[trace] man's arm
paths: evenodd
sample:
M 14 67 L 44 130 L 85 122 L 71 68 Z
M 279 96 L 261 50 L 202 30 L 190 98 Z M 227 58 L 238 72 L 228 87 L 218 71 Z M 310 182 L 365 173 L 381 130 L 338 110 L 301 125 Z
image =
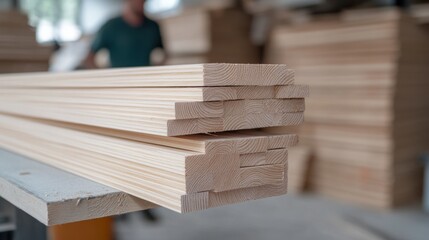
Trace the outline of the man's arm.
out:
M 165 65 L 167 61 L 168 57 L 166 49 L 165 50 L 163 40 L 161 32 L 160 27 L 157 23 L 156 25 L 156 31 L 155 31 L 157 38 L 157 47 L 158 49 L 162 49 L 162 54 L 160 54 L 162 57 L 160 61 L 155 64 L 159 65 Z
M 96 35 L 90 47 L 90 49 L 86 58 L 84 62 L 85 67 L 89 69 L 93 69 L 97 68 L 95 57 L 97 52 L 102 49 L 108 49 L 109 45 L 109 39 L 110 37 L 108 33 L 111 25 L 111 21 L 109 21 L 101 27 L 101 28 Z

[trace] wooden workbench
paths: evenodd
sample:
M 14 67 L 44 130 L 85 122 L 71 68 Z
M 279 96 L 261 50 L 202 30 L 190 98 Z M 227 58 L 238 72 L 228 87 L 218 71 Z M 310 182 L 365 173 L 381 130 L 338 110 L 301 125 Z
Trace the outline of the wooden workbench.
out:
M 152 203 L 139 199 L 117 190 L 40 163 L 19 155 L 0 149 L 0 196 L 27 213 L 44 224 L 48 226 L 92 219 L 147 209 L 157 207 Z

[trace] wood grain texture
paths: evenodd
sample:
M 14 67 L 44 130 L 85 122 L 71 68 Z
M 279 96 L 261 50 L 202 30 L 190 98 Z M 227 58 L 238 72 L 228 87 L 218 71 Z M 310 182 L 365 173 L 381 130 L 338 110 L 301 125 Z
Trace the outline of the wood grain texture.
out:
M 242 167 L 259 166 L 264 165 L 285 164 L 288 158 L 288 150 L 284 149 L 274 149 L 266 152 L 252 153 L 248 154 L 244 154 L 240 156 L 240 166 Z
M 92 88 L 97 87 L 187 87 L 210 86 L 268 86 L 293 84 L 294 78 L 294 72 L 283 65 L 233 64 L 195 64 L 193 65 L 184 65 L 153 67 L 127 68 L 121 69 L 93 70 L 88 70 L 65 73 L 32 73 L 31 75 L 21 74 L 7 74 L 0 77 L 0 86 L 3 88 L 27 88 L 31 87 L 52 88 L 88 87 Z
M 36 119 L 35 121 L 55 126 L 73 129 L 81 131 L 138 141 L 147 143 L 160 145 L 209 154 L 217 152 L 228 153 L 237 153 L 242 154 L 264 152 L 274 149 L 281 149 L 295 146 L 298 142 L 298 136 L 295 134 L 281 134 L 267 133 L 256 130 L 252 130 L 229 132 L 224 132 L 213 134 L 203 134 L 175 137 L 171 137 L 157 136 L 132 132 L 82 125 L 72 124 L 68 123 L 42 120 Z
M 40 101 L 45 100 L 69 102 L 75 102 L 91 101 L 93 103 L 108 101 L 112 104 L 118 105 L 126 103 L 132 103 L 150 101 L 183 102 L 208 101 L 226 101 L 231 100 L 254 99 L 289 98 L 303 98 L 308 96 L 308 86 L 302 85 L 287 85 L 283 86 L 243 86 L 221 87 L 169 87 L 161 88 L 157 87 L 143 88 L 81 88 L 77 89 L 71 88 L 39 89 L 41 88 L 0 88 L 1 96 L 8 97 L 17 97 L 22 100 L 37 99 Z
M 169 120 L 182 119 L 224 117 L 241 114 L 264 113 L 277 113 L 300 112 L 304 111 L 305 107 L 303 98 L 287 99 L 251 99 L 231 101 L 200 101 L 190 102 L 162 100 L 148 100 L 134 99 L 131 95 L 124 99 L 114 99 L 106 97 L 99 99 L 94 96 L 89 96 L 82 98 L 75 96 L 66 97 L 55 91 L 48 91 L 44 94 L 35 97 L 32 89 L 25 91 L 0 91 L 2 95 L 1 99 L 8 103 L 19 104 L 27 106 L 33 105 L 37 108 L 61 109 L 76 112 L 81 112 L 89 114 L 97 114 L 101 116 L 103 114 L 110 115 L 114 114 L 124 116 L 128 114 L 132 116 L 138 116 L 142 119 L 156 117 Z M 49 96 L 54 93 L 58 96 Z M 7 109 L 7 105 L 3 108 Z
M 207 191 L 219 191 L 247 187 L 254 187 L 269 184 L 275 184 L 282 179 L 285 169 L 272 166 L 256 166 L 251 169 L 240 170 L 240 153 L 207 155 L 200 153 L 110 137 L 86 133 L 47 125 L 13 117 L 1 116 L 0 137 L 0 145 L 3 147 L 76 174 L 121 190 L 125 192 L 179 212 L 194 211 L 194 207 L 205 206 L 200 204 L 208 201 L 203 193 Z M 218 183 L 219 177 L 225 174 L 233 179 L 222 184 Z

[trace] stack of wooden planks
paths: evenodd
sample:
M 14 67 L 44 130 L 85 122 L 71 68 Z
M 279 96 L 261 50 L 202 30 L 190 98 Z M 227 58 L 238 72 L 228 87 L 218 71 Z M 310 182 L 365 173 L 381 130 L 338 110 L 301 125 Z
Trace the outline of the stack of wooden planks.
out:
M 35 33 L 28 25 L 28 20 L 26 16 L 16 11 L 0 11 L 0 73 L 24 72 L 45 71 L 49 69 L 49 60 L 51 52 L 48 48 L 38 45 L 35 38 Z
M 251 16 L 245 13 L 243 9 L 230 7 L 219 9 L 213 9 L 201 7 L 188 9 L 174 16 L 170 16 L 159 20 L 161 27 L 165 48 L 168 54 L 167 63 L 172 65 L 179 64 L 206 63 L 215 63 L 219 62 L 234 63 L 260 63 L 260 52 L 256 46 L 250 40 Z
M 0 146 L 43 162 L 112 187 L 178 212 L 189 212 L 249 200 L 285 194 L 287 190 L 287 160 L 288 148 L 297 144 L 298 139 L 296 134 L 268 134 L 254 129 L 276 126 L 298 125 L 303 122 L 304 99 L 309 93 L 308 86 L 294 85 L 294 72 L 283 65 L 198 64 L 192 65 L 83 71 L 65 73 L 6 74 L 0 77 Z
M 418 156 L 429 148 L 428 129 L 429 116 L 427 112 L 429 101 L 427 77 L 429 73 L 429 35 L 408 16 L 394 9 L 375 9 L 373 10 L 357 10 L 343 13 L 328 20 L 285 26 L 279 26 L 274 29 L 266 61 L 270 63 L 287 63 L 297 71 L 298 83 L 309 84 L 312 88 L 312 96 L 308 99 L 306 113 L 306 123 L 299 130 L 303 145 L 311 147 L 315 155 L 310 178 L 311 187 L 317 192 L 363 205 L 386 208 L 410 203 L 420 198 L 422 176 Z

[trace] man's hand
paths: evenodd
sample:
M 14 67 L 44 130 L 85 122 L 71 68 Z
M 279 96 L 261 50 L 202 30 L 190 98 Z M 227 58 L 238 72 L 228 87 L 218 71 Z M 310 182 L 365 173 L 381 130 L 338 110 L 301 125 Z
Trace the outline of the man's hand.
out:
M 94 69 L 98 68 L 95 61 L 95 53 L 94 53 L 90 51 L 87 56 L 85 60 L 85 64 L 84 64 L 87 69 Z

